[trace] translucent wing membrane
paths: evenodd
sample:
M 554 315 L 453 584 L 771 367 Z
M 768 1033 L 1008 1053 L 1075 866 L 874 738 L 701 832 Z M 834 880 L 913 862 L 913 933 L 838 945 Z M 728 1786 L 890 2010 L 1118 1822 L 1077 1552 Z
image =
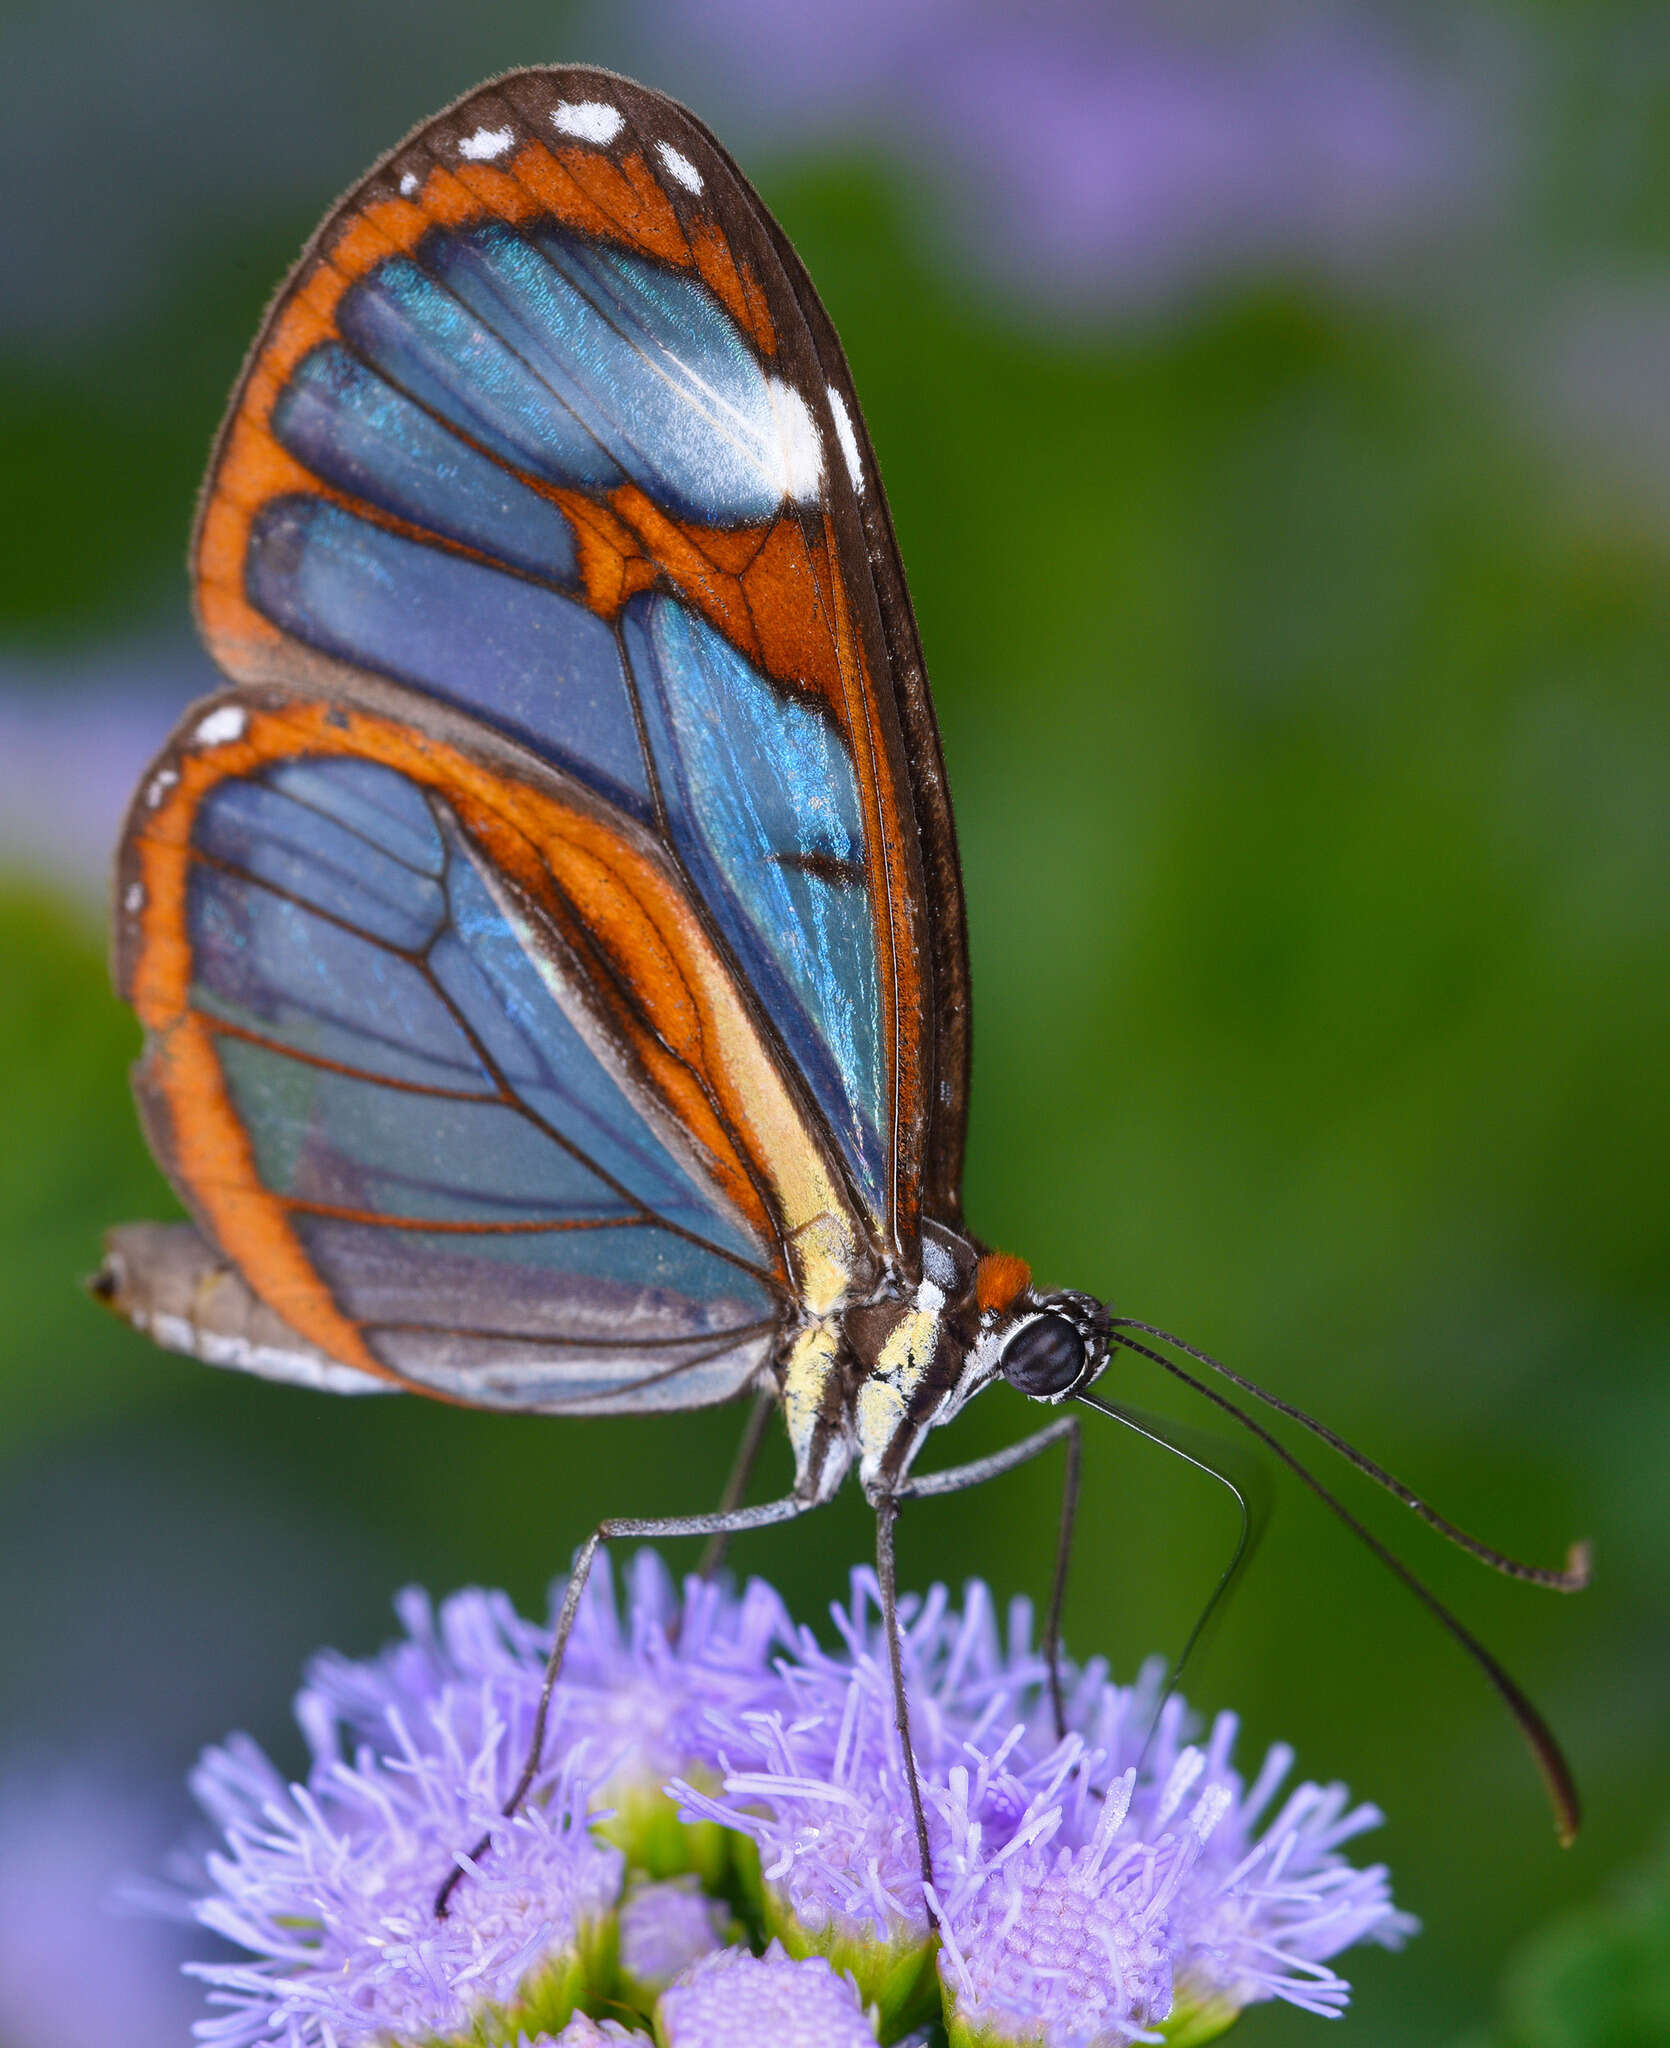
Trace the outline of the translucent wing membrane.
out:
M 626 610 L 624 638 L 673 845 L 784 1038 L 873 1205 L 879 1202 L 885 1171 L 879 1001 L 875 937 L 866 885 L 859 789 L 852 765 L 827 717 L 808 704 L 785 702 L 725 638 L 671 597 L 636 598 Z
M 602 494 L 631 481 L 665 513 L 727 528 L 771 518 L 821 484 L 822 446 L 803 398 L 767 373 L 739 325 L 701 281 L 552 228 L 485 223 L 460 231 L 429 229 L 415 250 L 377 263 L 344 294 L 336 313 L 340 336 L 303 356 L 271 409 L 275 440 L 362 511 L 315 493 L 287 493 L 265 504 L 250 525 L 244 592 L 264 617 L 320 652 L 426 689 L 483 716 L 642 817 L 660 811 L 679 853 L 843 1145 L 867 1204 L 880 1216 L 886 1175 L 879 972 L 857 769 L 830 711 L 770 680 L 684 601 L 665 593 L 632 598 L 617 624 L 584 601 L 572 522 L 540 488 Z
M 345 340 L 379 372 L 385 389 L 406 391 L 471 441 L 545 481 L 601 493 L 630 479 L 672 515 L 722 527 L 771 518 L 787 497 L 813 497 L 822 463 L 817 434 L 803 397 L 769 377 L 737 324 L 702 282 L 549 226 L 513 227 L 491 220 L 459 232 L 433 230 L 418 244 L 415 259 L 397 255 L 376 266 L 346 294 L 337 319 Z
M 766 1253 L 718 1196 L 678 1166 L 572 1024 L 535 966 L 536 942 L 493 888 L 449 813 L 430 814 L 414 786 L 391 770 L 360 762 L 303 761 L 218 787 L 195 819 L 188 924 L 195 965 L 193 1004 L 250 1034 L 223 1037 L 218 1057 L 270 1188 L 324 1205 L 366 1203 L 386 1215 L 530 1225 L 562 1218 L 625 1221 L 645 1211 L 756 1265 Z M 347 780 L 351 826 L 333 816 L 336 785 Z M 398 814 L 409 802 L 428 829 L 425 842 Z M 419 1092 L 433 1098 L 420 1115 L 393 1098 Z M 370 776 L 384 804 L 362 800 Z
M 482 716 L 641 815 L 649 812 L 650 794 L 616 635 L 580 603 L 472 560 L 426 547 L 318 499 L 292 495 L 265 507 L 252 532 L 248 579 L 249 596 L 272 619 L 320 651 L 422 688 Z
M 647 1343 L 698 1348 L 772 1322 L 776 1303 L 757 1272 L 768 1254 L 714 1189 L 678 1163 L 572 1024 L 536 964 L 537 942 L 503 902 L 450 814 L 396 772 L 366 762 L 301 760 L 218 786 L 196 814 L 188 912 L 196 1008 L 234 1027 L 214 1039 L 223 1085 L 253 1144 L 258 1180 L 284 1203 L 313 1265 L 376 1356 L 406 1376 L 477 1398 L 484 1387 L 520 1403 L 593 1398 L 623 1375 L 612 1362 L 552 1362 L 555 1343 L 617 1351 Z M 627 1355 L 627 1376 L 641 1377 L 642 1359 Z
M 322 343 L 298 367 L 274 407 L 273 428 L 278 441 L 327 484 L 376 508 L 546 582 L 574 590 L 580 586 L 574 528 L 559 509 L 504 466 L 465 441 L 343 345 Z

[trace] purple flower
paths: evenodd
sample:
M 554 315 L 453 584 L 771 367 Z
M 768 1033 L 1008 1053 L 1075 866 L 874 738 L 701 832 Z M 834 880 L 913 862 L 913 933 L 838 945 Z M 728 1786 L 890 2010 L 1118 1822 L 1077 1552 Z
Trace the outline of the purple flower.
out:
M 1204 1803 L 1180 1837 L 1166 1836 L 1157 1844 L 1119 1840 L 1129 1812 L 1134 1777 L 1128 1774 L 1103 1801 L 1088 1842 L 1075 1849 L 1062 1844 L 1065 1816 L 1058 1777 L 1030 1801 L 1013 1836 L 985 1851 L 985 1828 L 961 1799 L 966 1774 L 958 1773 L 952 1783 L 956 1873 L 943 1908 L 941 1970 L 954 2020 L 992 2042 L 1048 2040 L 1056 2048 L 1129 2040 L 1172 2013 L 1173 1928 L 1168 1912 L 1180 1882 L 1222 1809 L 1221 1802 Z
M 851 1981 L 838 1975 L 822 1957 L 795 1961 L 773 1943 L 761 1957 L 737 1949 L 723 1950 L 691 1968 L 659 2001 L 658 2020 L 666 2048 L 875 2048 L 876 2032 Z
M 582 1992 L 621 1885 L 622 1857 L 587 1826 L 587 1781 L 566 1770 L 545 1776 L 540 1798 L 507 1823 L 498 1810 L 517 1759 L 507 1759 L 504 1722 L 489 1712 L 468 1736 L 460 1732 L 444 1695 L 429 1714 L 427 1753 L 407 1736 L 393 1708 L 387 1753 L 318 1764 L 306 1786 L 284 1784 L 255 1744 L 241 1738 L 205 1755 L 192 1788 L 224 1832 L 224 1849 L 206 1859 L 212 1890 L 196 1909 L 199 1922 L 250 1953 L 251 1962 L 193 1965 L 220 2014 L 197 2027 L 200 2039 L 228 2048 L 279 2038 L 290 2048 L 323 2048 L 372 2039 L 420 2039 L 469 2031 L 486 2011 L 533 2027 L 565 2021 Z M 457 1889 L 447 1919 L 434 1917 L 436 1888 L 457 1857 L 485 1832 L 492 1847 Z
M 792 1624 L 775 1591 L 756 1580 L 739 1596 L 692 1576 L 680 1595 L 659 1556 L 644 1550 L 629 1565 L 625 1622 L 617 1606 L 606 1555 L 599 1558 L 568 1645 L 557 1708 L 564 1751 L 585 1750 L 595 1804 L 614 1808 L 612 1831 L 638 1864 L 657 1875 L 674 1875 L 712 1846 L 683 1836 L 661 1788 L 674 1773 L 703 1771 L 709 1751 L 697 1733 L 710 1706 L 735 1708 L 778 1696 L 773 1659 L 795 1639 Z M 422 1747 L 439 1708 L 477 1740 L 487 1717 L 504 1723 L 508 1787 L 528 1747 L 552 1630 L 519 1618 L 505 1594 L 471 1589 L 450 1596 L 437 1612 L 423 1591 L 408 1588 L 395 1603 L 408 1637 L 366 1663 L 324 1652 L 311 1665 L 296 1709 L 317 1757 L 340 1755 L 344 1740 L 386 1741 L 394 1714 Z M 559 1581 L 551 1595 L 553 1619 L 564 1589 Z
M 1122 1689 L 1098 1662 L 1066 1671 L 1069 1732 L 1057 1742 L 1025 1602 L 1000 1623 L 986 1589 L 971 1585 L 959 1611 L 940 1587 L 903 1609 L 903 1655 L 936 1884 L 925 1898 L 873 1576 L 856 1572 L 830 1648 L 792 1625 L 771 1591 L 687 1583 L 682 1610 L 658 1560 L 635 1561 L 625 1620 L 603 1576 L 583 1600 L 531 1799 L 513 1822 L 498 1814 L 527 1744 L 549 1638 L 493 1594 L 401 1598 L 407 1638 L 368 1663 L 321 1656 L 297 1705 L 315 1759 L 305 1785 L 286 1786 L 254 1745 L 238 1739 L 204 1759 L 195 1789 L 225 1835 L 196 1918 L 245 1951 L 248 1960 L 195 1966 L 219 2011 L 197 2031 L 218 2048 L 339 2048 L 457 2036 L 582 2048 L 644 2037 L 598 2025 L 640 2012 L 665 2048 L 873 2040 L 943 2020 L 956 2047 L 1105 2048 L 1162 2025 L 1202 2042 L 1250 2003 L 1272 1998 L 1335 2014 L 1348 1995 L 1330 1960 L 1358 1940 L 1396 1944 L 1414 1924 L 1393 1909 L 1383 1868 L 1354 1869 L 1339 1849 L 1380 1817 L 1334 1788 L 1302 1785 L 1268 1815 L 1292 1758 L 1276 1749 L 1248 1788 L 1230 1765 L 1236 1722 L 1223 1714 L 1196 1744 L 1181 1700 L 1160 1701 L 1159 1667 Z M 435 1886 L 480 1832 L 493 1838 L 436 1921 Z M 639 1810 L 627 1827 L 612 1803 L 622 1796 Z
M 583 2013 L 575 2013 L 556 2036 L 541 2034 L 530 2042 L 524 2037 L 518 2048 L 626 2048 L 626 2044 L 641 2044 L 643 2048 L 655 2048 L 648 2035 L 608 2019 L 598 2021 Z
M 1069 1674 L 1067 1739 L 1049 1739 L 1043 1664 L 1031 1644 L 1026 1604 L 1012 1608 L 1006 1645 L 1000 1642 L 988 1594 L 975 1585 L 958 1615 L 938 1588 L 906 1621 L 903 1651 L 938 1890 L 939 1972 L 953 2015 L 995 2031 L 993 2041 L 1120 2042 L 1177 2012 L 1231 2017 L 1248 2003 L 1277 1996 L 1316 2012 L 1338 2012 L 1349 1992 L 1326 1960 L 1361 1939 L 1396 1946 L 1415 1925 L 1392 1907 L 1384 1868 L 1357 1871 L 1337 1854 L 1340 1843 L 1380 1821 L 1373 1807 L 1346 1808 L 1344 1789 L 1300 1786 L 1261 1834 L 1256 1826 L 1292 1759 L 1274 1749 L 1249 1792 L 1228 1764 L 1237 1723 L 1221 1714 L 1204 1749 L 1186 1745 L 1187 1708 L 1172 1698 L 1149 1735 L 1161 1674 L 1156 1665 L 1132 1689 L 1112 1686 L 1100 1664 Z M 783 1665 L 784 1704 L 709 1718 L 724 1781 L 717 1795 L 683 1783 L 674 1788 L 687 1815 L 724 1819 L 759 1844 L 769 1924 L 796 1952 L 824 1952 L 852 1971 L 889 2022 L 915 2017 L 904 1965 L 930 1941 L 906 1782 L 898 1753 L 874 1578 L 857 1573 L 851 1605 L 837 1614 L 845 1654 L 831 1657 L 803 1636 L 796 1661 Z
M 684 1969 L 723 1946 L 727 1915 L 722 1903 L 704 1895 L 693 1872 L 682 1876 L 634 1888 L 623 1901 L 619 1913 L 619 1965 L 624 1985 L 635 2003 L 650 2004 Z
M 906 9 L 869 0 L 682 0 L 639 13 L 660 57 L 681 42 L 704 85 L 701 104 L 731 102 L 735 119 L 802 148 L 808 138 L 879 143 L 938 186 L 976 261 L 996 262 L 1032 295 L 1141 310 L 1222 278 L 1266 270 L 1375 274 L 1413 245 L 1440 243 L 1484 218 L 1510 156 L 1490 61 L 1517 47 L 1419 46 L 1390 12 L 1299 7 L 1237 17 L 1134 0 L 1089 5 L 1073 0 L 1018 11 L 979 0 L 934 0 Z
M 916 1948 L 932 1938 L 910 1800 L 894 1719 L 888 1659 L 873 1574 L 855 1572 L 849 1604 L 833 1614 L 842 1647 L 832 1654 L 802 1630 L 794 1657 L 782 1660 L 778 1700 L 710 1711 L 702 1733 L 724 1782 L 717 1791 L 680 1781 L 673 1788 L 687 1817 L 720 1820 L 751 1837 L 760 1851 L 768 1921 L 802 1947 L 810 1941 L 851 1969 L 860 1953 Z M 1038 1784 L 1057 1797 L 1068 1773 L 1057 1758 L 1040 1780 L 1035 1761 L 1056 1747 L 1043 1732 L 1046 1667 L 1031 1645 L 1029 1606 L 1017 1601 L 1001 1639 L 989 1592 L 976 1581 L 958 1614 L 941 1586 L 903 1611 L 903 1645 L 915 1751 L 935 1858 L 951 1852 L 952 1808 L 945 1795 L 957 1786 L 956 1823 L 990 1841 L 1008 1843 L 1038 1797 Z M 1157 1672 L 1141 1692 L 1110 1688 L 1100 1665 L 1069 1676 L 1075 1720 L 1103 1723 L 1104 1749 L 1142 1699 L 1152 1702 Z
M 87 1757 L 72 1760 L 13 1753 L 0 1766 L 0 2037 L 11 2048 L 104 2048 L 119 2040 L 128 2048 L 160 2048 L 183 2039 L 195 2008 L 190 1987 L 180 1975 L 190 1932 L 156 1914 L 122 1904 L 124 1894 L 163 1851 L 171 1827 L 162 1803 L 137 1777 Z
M 0 657 L 0 865 L 37 876 L 103 915 L 108 899 L 111 865 L 130 793 L 171 726 L 191 698 L 216 685 L 217 675 L 200 649 L 137 640 L 55 658 Z

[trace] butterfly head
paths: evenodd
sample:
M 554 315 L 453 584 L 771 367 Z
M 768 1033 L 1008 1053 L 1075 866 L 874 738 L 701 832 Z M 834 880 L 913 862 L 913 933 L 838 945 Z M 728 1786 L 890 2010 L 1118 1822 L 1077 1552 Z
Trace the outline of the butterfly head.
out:
M 1066 1290 L 1041 1294 L 1029 1290 L 988 1337 L 997 1373 L 1028 1398 L 1055 1404 L 1089 1386 L 1105 1368 L 1109 1354 L 1109 1313 L 1105 1305 L 1085 1293 Z

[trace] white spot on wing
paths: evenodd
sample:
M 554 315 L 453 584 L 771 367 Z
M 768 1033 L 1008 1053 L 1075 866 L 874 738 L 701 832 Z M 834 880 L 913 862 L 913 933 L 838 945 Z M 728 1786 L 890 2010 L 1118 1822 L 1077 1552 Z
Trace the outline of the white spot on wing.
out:
M 206 716 L 197 727 L 193 737 L 195 744 L 205 747 L 216 746 L 241 738 L 248 720 L 244 709 L 237 705 L 223 705 Z
M 704 181 L 700 172 L 692 162 L 673 146 L 663 141 L 657 145 L 658 153 L 665 169 L 678 183 L 694 194 L 701 194 L 704 189 Z
M 136 881 L 129 885 L 124 893 L 123 902 L 125 910 L 131 913 L 136 913 L 142 909 L 145 899 L 145 892 L 142 884 Z
M 823 449 L 818 427 L 802 394 L 778 378 L 769 377 L 766 387 L 772 413 L 773 437 L 773 480 L 783 495 L 798 503 L 812 503 L 818 498 L 823 474 Z
M 180 780 L 177 771 L 170 769 L 163 769 L 153 778 L 146 791 L 146 802 L 148 807 L 154 809 L 160 806 L 169 789 Z
M 476 161 L 491 161 L 503 154 L 511 147 L 514 140 L 514 131 L 507 126 L 499 129 L 481 128 L 459 143 L 459 152 L 465 159 Z
M 616 107 L 603 102 L 584 101 L 575 103 L 560 102 L 550 115 L 553 123 L 560 133 L 601 146 L 612 142 L 624 124 L 624 117 Z
M 417 191 L 420 181 L 415 173 L 409 171 L 403 174 L 399 182 L 399 190 L 402 196 L 410 196 Z
M 831 385 L 826 389 L 837 437 L 851 482 L 856 493 L 863 494 L 865 483 L 854 427 L 842 394 L 835 386 Z

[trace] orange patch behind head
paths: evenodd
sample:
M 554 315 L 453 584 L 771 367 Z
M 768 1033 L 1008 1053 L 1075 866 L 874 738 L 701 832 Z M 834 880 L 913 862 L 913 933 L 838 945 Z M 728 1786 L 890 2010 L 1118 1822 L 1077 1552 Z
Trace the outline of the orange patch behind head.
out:
M 981 1258 L 976 1271 L 975 1286 L 977 1305 L 982 1312 L 1006 1312 L 1030 1285 L 1031 1273 L 1028 1263 L 1019 1257 L 1002 1253 L 988 1253 Z

